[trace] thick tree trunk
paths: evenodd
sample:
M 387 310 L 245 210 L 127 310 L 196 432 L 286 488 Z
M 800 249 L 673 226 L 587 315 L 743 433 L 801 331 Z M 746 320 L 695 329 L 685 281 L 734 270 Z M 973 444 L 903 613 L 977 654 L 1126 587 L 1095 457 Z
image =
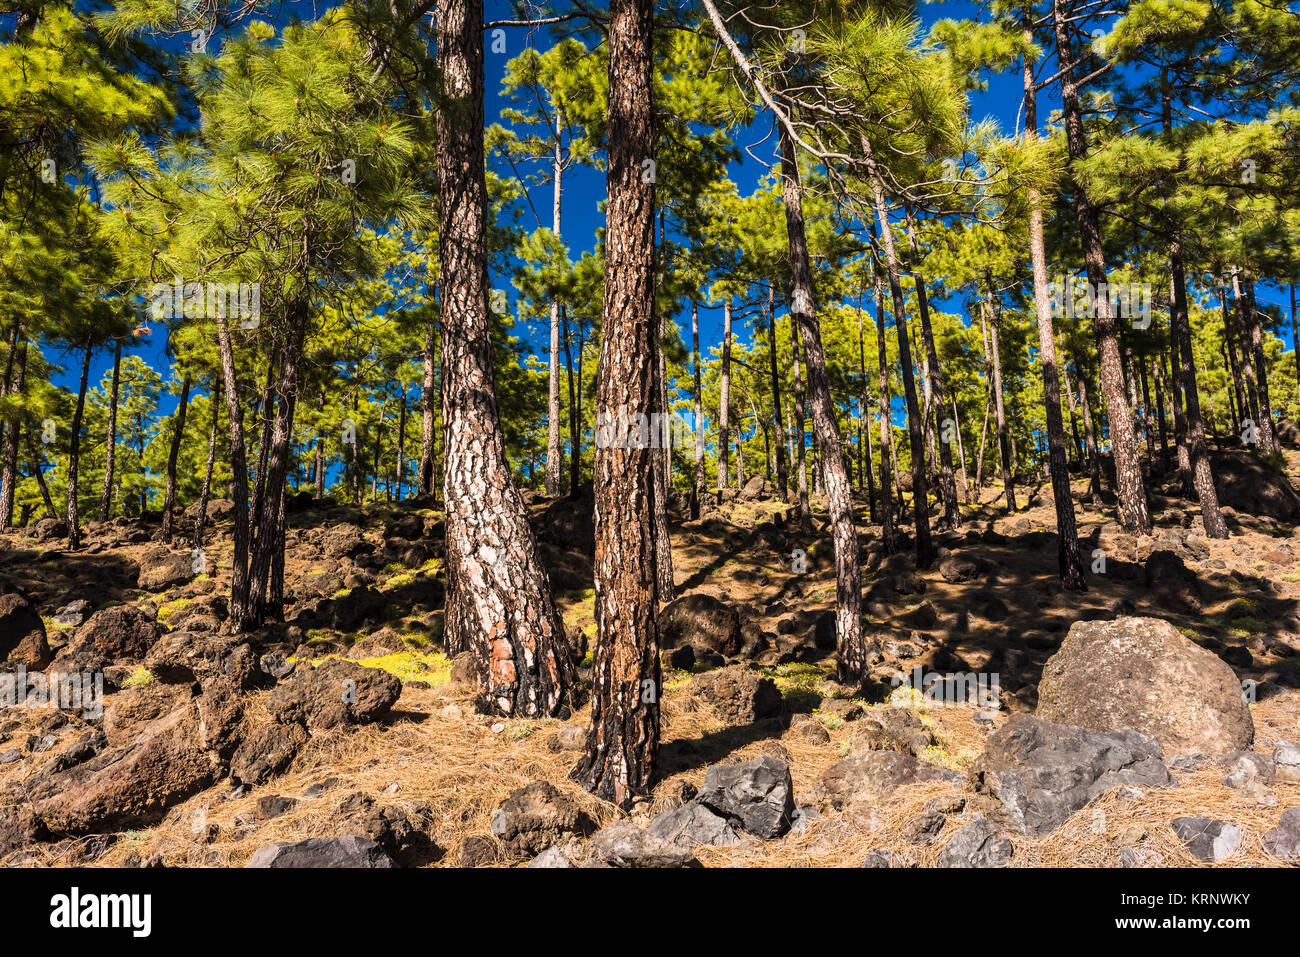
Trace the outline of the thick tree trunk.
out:
M 439 252 L 442 309 L 442 373 L 446 523 L 446 646 L 449 653 L 471 650 L 476 664 L 479 708 L 489 713 L 534 717 L 568 715 L 575 677 L 564 630 L 521 498 L 506 462 L 493 376 L 486 238 L 488 208 L 483 140 L 484 68 L 481 0 L 438 0 L 436 7 L 438 73 L 443 87 L 437 99 Z
M 120 338 L 115 341 L 114 356 L 109 403 L 106 444 L 106 462 L 104 479 L 98 515 L 98 520 L 102 522 L 107 521 L 111 514 L 114 483 L 115 457 L 117 438 L 116 429 L 122 343 Z
M 780 128 L 781 166 L 791 274 L 791 311 L 807 363 L 808 387 L 813 416 L 813 426 L 821 449 L 822 477 L 833 535 L 836 570 L 836 644 L 839 680 L 860 683 L 868 679 L 868 668 L 879 652 L 862 631 L 859 553 L 851 491 L 844 464 L 834 406 L 829 387 L 809 261 L 803 209 L 803 194 L 794 142 L 784 124 Z
M 1102 390 L 1106 405 L 1117 483 L 1120 525 L 1143 535 L 1149 533 L 1152 527 L 1146 497 L 1146 491 L 1133 428 L 1133 420 L 1127 399 L 1114 318 L 1111 314 L 1108 297 L 1096 296 L 1093 325 L 1100 358 Z M 1087 155 L 1083 118 L 1064 10 L 1064 0 L 1052 0 L 1052 17 L 1056 41 L 1068 155 L 1072 164 L 1081 163 Z M 1095 291 L 1108 281 L 1097 210 L 1080 184 L 1072 181 L 1076 216 L 1088 280 Z
M 653 512 L 656 492 L 651 448 L 617 448 L 612 443 L 598 443 L 595 461 L 596 526 L 595 607 L 598 634 L 593 675 L 591 726 L 586 753 L 572 774 L 598 796 L 627 808 L 635 795 L 646 795 L 652 783 L 659 743 L 661 679 L 658 649 Z M 654 159 L 655 143 L 652 67 L 653 0 L 611 0 L 607 40 L 609 51 L 609 101 L 606 233 L 607 252 L 597 406 L 605 423 L 616 423 L 621 415 L 644 414 L 658 405 L 655 389 L 656 314 L 655 303 L 654 177 L 643 175 L 642 161 Z
M 176 415 L 176 420 L 169 450 L 161 531 L 163 542 L 170 544 L 174 522 L 173 509 L 175 505 L 176 471 L 181 444 L 183 439 L 191 385 L 191 375 L 187 369 L 183 377 L 183 382 Z
M 1041 197 L 1037 189 L 1029 188 L 1026 197 L 1029 210 L 1029 231 L 1035 312 L 1039 337 L 1039 358 L 1042 370 L 1048 439 L 1048 459 L 1058 531 L 1058 557 L 1059 573 L 1063 588 L 1075 591 L 1086 591 L 1072 496 L 1060 399 L 1060 383 L 1057 361 L 1055 331 L 1050 307 Z M 1026 57 L 1023 61 L 1023 75 L 1026 130 L 1034 141 L 1038 138 L 1035 80 L 1032 61 Z M 1027 41 L 1032 42 L 1032 32 L 1026 19 L 1022 23 Z
M 73 551 L 81 547 L 81 533 L 78 510 L 78 475 L 81 431 L 92 350 L 92 346 L 87 343 L 79 383 L 79 389 L 70 431 L 67 479 L 66 522 L 68 529 L 68 548 Z M 20 366 L 18 390 L 22 388 L 22 366 Z
M 926 470 L 923 425 L 918 401 L 901 284 L 900 269 L 890 226 L 882 183 L 874 168 L 869 141 L 864 135 L 860 141 L 868 161 L 873 163 L 872 188 L 894 311 L 899 353 L 899 363 L 903 381 L 910 443 L 913 507 L 918 568 L 928 568 L 934 557 L 930 537 L 928 502 L 928 479 Z
M 730 377 L 732 336 L 732 310 L 730 296 L 724 302 L 724 321 L 722 347 L 719 406 L 719 458 L 717 476 L 717 488 L 722 489 L 727 487 L 729 463 L 728 455 L 730 434 L 729 423 Z

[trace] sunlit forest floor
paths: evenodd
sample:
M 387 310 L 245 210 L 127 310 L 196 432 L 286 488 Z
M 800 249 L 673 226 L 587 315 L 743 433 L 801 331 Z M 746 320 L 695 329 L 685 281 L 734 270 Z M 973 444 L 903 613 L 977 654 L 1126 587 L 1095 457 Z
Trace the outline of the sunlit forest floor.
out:
M 696 678 L 724 664 L 722 657 L 664 671 L 660 784 L 630 816 L 641 825 L 702 787 L 707 767 L 773 754 L 788 760 L 802 817 L 794 831 L 769 841 L 744 833 L 736 846 L 695 848 L 705 866 L 857 866 L 872 848 L 892 852 L 905 865 L 932 866 L 951 834 L 978 814 L 995 815 L 991 800 L 958 782 L 936 781 L 898 788 L 876 800 L 836 809 L 818 799 L 818 781 L 838 760 L 872 743 L 872 719 L 892 707 L 890 677 L 914 669 L 997 673 L 1002 709 L 991 714 L 912 698 L 904 701 L 919 719 L 918 758 L 968 774 L 989 735 L 1017 712 L 1033 710 L 1042 667 L 1075 621 L 1125 614 L 1163 618 L 1256 684 L 1255 750 L 1270 755 L 1278 738 L 1300 742 L 1300 575 L 1292 524 L 1229 510 L 1230 540 L 1205 541 L 1194 503 L 1153 494 L 1156 533 L 1147 539 L 1124 535 L 1105 509 L 1086 504 L 1087 481 L 1076 477 L 1074 490 L 1085 562 L 1099 548 L 1107 561 L 1083 594 L 1063 593 L 1057 583 L 1055 522 L 1049 485 L 1019 487 L 1020 511 L 1007 515 L 996 483 L 963 509 L 964 527 L 936 535 L 936 543 L 976 562 L 980 572 L 968 581 L 948 582 L 936 567 L 916 573 L 911 553 L 885 557 L 860 499 L 865 620 L 883 645 L 875 689 L 848 688 L 835 682 L 834 650 L 816 647 L 817 621 L 834 608 L 834 572 L 824 504 L 814 497 L 814 537 L 800 536 L 795 509 L 768 495 L 728 497 L 695 522 L 676 511 L 671 528 L 677 595 L 712 595 L 736 609 L 745 639 L 744 661 L 774 681 L 783 698 L 780 713 L 748 723 L 727 723 L 697 691 Z M 228 777 L 166 810 L 156 826 L 0 848 L 10 864 L 241 866 L 264 844 L 354 832 L 357 815 L 399 807 L 433 840 L 416 864 L 515 866 L 492 835 L 492 814 L 512 792 L 540 779 L 555 784 L 602 826 L 620 815 L 567 780 L 588 718 L 585 706 L 568 720 L 505 720 L 476 714 L 471 690 L 441 650 L 441 515 L 430 501 L 300 510 L 292 515 L 286 576 L 290 623 L 264 634 L 259 652 L 278 649 L 295 661 L 345 657 L 398 674 L 404 688 L 392 711 L 375 723 L 316 731 L 284 772 L 257 786 L 234 787 Z M 1223 768 L 1210 761 L 1195 771 L 1173 771 L 1176 788 L 1110 790 L 1040 841 L 1014 833 L 1014 866 L 1120 866 L 1121 850 L 1137 848 L 1147 864 L 1198 865 L 1168 825 L 1177 816 L 1203 816 L 1235 822 L 1246 836 L 1225 866 L 1278 866 L 1260 843 L 1285 809 L 1300 804 L 1300 783 L 1275 780 L 1265 790 L 1226 787 Z M 28 594 L 42 611 L 53 650 L 71 634 L 52 614 L 70 600 L 134 603 L 179 628 L 228 591 L 228 523 L 219 520 L 206 546 L 207 574 L 154 590 L 131 587 L 130 562 L 148 570 L 162 547 L 149 540 L 96 547 L 74 555 L 19 531 L 0 553 L 0 583 Z M 594 644 L 590 498 L 554 500 L 525 493 L 570 636 Z M 189 691 L 134 668 L 110 697 L 144 714 L 160 714 Z M 0 753 L 42 734 L 75 740 L 77 722 L 59 727 L 47 708 L 0 711 Z M 1147 589 L 1142 564 L 1157 549 L 1174 549 L 1198 578 L 1195 598 Z M 0 807 L 20 803 L 39 754 L 0 766 Z M 262 690 L 247 693 L 245 734 L 269 720 Z M 945 811 L 938 832 L 918 837 L 916 821 L 937 797 Z M 579 865 L 591 859 L 589 844 L 573 839 L 565 851 Z M 792 570 L 794 549 L 807 554 L 806 572 Z M 1294 482 L 1300 455 L 1291 452 L 1286 466 Z M 589 676 L 589 646 L 579 674 Z

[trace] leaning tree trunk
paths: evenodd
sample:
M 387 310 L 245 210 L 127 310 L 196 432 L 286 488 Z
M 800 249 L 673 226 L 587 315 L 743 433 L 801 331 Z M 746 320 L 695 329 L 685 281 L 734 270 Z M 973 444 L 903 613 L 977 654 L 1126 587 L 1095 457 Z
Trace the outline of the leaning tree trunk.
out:
M 1108 297 L 1095 296 L 1094 334 L 1100 357 L 1102 391 L 1105 399 L 1117 482 L 1120 524 L 1131 531 L 1146 535 L 1152 528 L 1146 497 L 1146 491 L 1133 426 L 1133 419 L 1125 393 L 1125 385 L 1116 331 Z M 1067 148 L 1071 164 L 1078 164 L 1087 158 L 1087 149 L 1074 62 L 1067 60 L 1070 46 L 1063 8 L 1064 0 L 1052 0 L 1052 14 L 1057 50 Z M 1076 217 L 1088 280 L 1094 292 L 1106 282 L 1106 265 L 1097 211 L 1079 182 L 1072 182 Z
M 1058 531 L 1058 557 L 1059 573 L 1063 588 L 1076 591 L 1086 591 L 1072 496 L 1061 407 L 1055 333 L 1050 305 L 1041 201 L 1038 189 L 1029 188 L 1026 197 L 1029 210 L 1029 232 L 1035 309 L 1039 339 L 1039 357 L 1042 369 L 1048 438 L 1048 458 Z M 1024 57 L 1023 76 L 1027 136 L 1036 141 L 1038 137 L 1035 82 L 1032 59 Z M 1027 13 L 1022 23 L 1027 40 L 1033 41 Z
M 38 485 L 47 514 L 50 519 L 56 519 L 57 515 L 50 491 L 46 482 L 43 471 L 43 457 L 36 447 L 29 429 L 25 436 L 27 449 L 32 469 L 32 473 Z
M 483 135 L 484 72 L 481 0 L 438 0 L 436 7 L 438 71 L 442 87 L 437 103 L 439 252 L 442 311 L 442 374 L 446 523 L 446 645 L 449 652 L 471 651 L 476 665 L 479 707 L 488 713 L 534 717 L 568 715 L 575 679 L 570 651 L 522 499 L 508 469 L 495 391 L 490 324 L 486 232 L 488 210 Z
M 92 350 L 92 346 L 88 343 L 86 347 L 79 383 L 78 395 L 71 424 L 67 477 L 66 520 L 68 528 L 68 548 L 73 551 L 81 546 L 81 531 L 78 512 L 78 476 L 81 430 Z
M 1227 538 L 1230 534 L 1220 510 L 1211 469 L 1203 422 L 1200 411 L 1198 386 L 1193 357 L 1192 340 L 1186 296 L 1186 285 L 1180 240 L 1172 242 L 1170 253 L 1172 282 L 1171 335 L 1179 344 L 1178 354 L 1181 365 L 1178 378 L 1185 396 L 1188 446 L 1193 482 L 1201 509 L 1203 524 L 1208 538 Z
M 186 370 L 184 377 L 176 415 L 176 420 L 169 450 L 161 533 L 163 542 L 170 544 L 173 526 L 173 509 L 175 504 L 176 472 L 179 453 L 184 433 L 191 383 L 190 371 Z
M 222 368 L 223 390 L 225 398 L 230 442 L 230 461 L 232 472 L 233 527 L 232 534 L 232 573 L 231 596 L 228 608 L 228 620 L 236 626 L 246 620 L 249 610 L 248 560 L 249 556 L 249 491 L 242 405 L 240 399 L 229 325 L 225 317 L 219 314 L 215 320 Z
M 946 386 L 938 358 L 934 336 L 932 331 L 925 280 L 919 268 L 919 252 L 910 208 L 906 219 L 912 264 L 911 272 L 915 282 L 922 337 L 926 352 L 928 379 L 935 420 L 939 418 L 939 411 L 945 407 Z M 944 504 L 944 526 L 949 529 L 961 528 L 963 522 L 959 506 L 951 452 L 950 441 L 940 436 L 938 452 L 940 464 L 940 491 Z
M 717 476 L 717 488 L 724 489 L 728 486 L 729 450 L 729 417 L 731 352 L 732 338 L 732 310 L 730 296 L 724 302 L 724 323 L 722 345 L 719 410 L 719 458 Z
M 658 645 L 653 514 L 655 487 L 652 450 L 603 442 L 596 447 L 594 480 L 596 503 L 595 615 L 598 633 L 594 659 L 590 730 L 585 754 L 571 774 L 598 796 L 626 808 L 635 796 L 647 794 L 654 775 L 659 743 L 661 678 Z M 611 0 L 608 25 L 609 75 L 606 259 L 597 407 L 605 423 L 656 408 L 657 321 L 655 303 L 654 176 L 643 175 L 642 161 L 654 159 L 655 143 L 652 67 L 653 0 Z
M 106 444 L 106 460 L 105 473 L 98 515 L 98 521 L 106 522 L 111 514 L 115 464 L 117 411 L 119 395 L 120 366 L 122 343 L 120 338 L 115 341 L 114 358 L 109 403 Z
M 899 352 L 899 362 L 903 381 L 910 443 L 913 504 L 918 568 L 928 568 L 934 557 L 930 536 L 928 494 L 928 478 L 926 473 L 923 423 L 918 402 L 900 275 L 900 269 L 888 217 L 883 187 L 871 156 L 870 142 L 864 135 L 860 140 L 864 152 L 872 166 L 872 189 L 893 305 Z
M 808 389 L 813 415 L 813 428 L 821 446 L 822 480 L 832 526 L 836 569 L 836 646 L 839 680 L 858 683 L 868 679 L 868 668 L 878 653 L 861 628 L 861 592 L 858 543 L 851 490 L 844 463 L 833 401 L 830 392 L 807 246 L 803 208 L 803 194 L 794 141 L 785 125 L 780 126 L 781 166 L 791 274 L 791 314 L 796 322 L 807 365 Z

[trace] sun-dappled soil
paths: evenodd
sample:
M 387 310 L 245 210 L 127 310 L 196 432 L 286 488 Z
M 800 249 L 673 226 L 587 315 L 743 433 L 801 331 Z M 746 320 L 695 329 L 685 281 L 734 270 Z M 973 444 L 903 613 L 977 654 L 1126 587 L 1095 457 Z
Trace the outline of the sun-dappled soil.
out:
M 899 788 L 877 800 L 834 809 L 814 797 L 826 769 L 865 744 L 862 732 L 874 714 L 901 703 L 915 710 L 930 737 L 923 760 L 970 773 L 990 734 L 1017 712 L 1033 711 L 1041 669 L 1075 621 L 1126 614 L 1162 618 L 1230 663 L 1240 679 L 1255 682 L 1255 751 L 1270 755 L 1278 738 L 1300 743 L 1300 568 L 1291 524 L 1229 510 L 1234 536 L 1222 542 L 1202 538 L 1195 503 L 1155 496 L 1156 533 L 1147 539 L 1123 535 L 1106 508 L 1079 507 L 1079 525 L 1086 566 L 1104 553 L 1105 571 L 1089 574 L 1086 594 L 1063 593 L 1056 581 L 1056 537 L 1049 487 L 1021 487 L 1021 511 L 1005 515 L 996 485 L 964 510 L 964 528 L 939 534 L 936 543 L 978 563 L 970 580 L 949 582 L 936 566 L 916 573 L 911 558 L 880 554 L 878 527 L 867 524 L 865 495 L 859 502 L 865 620 L 883 644 L 875 684 L 857 688 L 835 683 L 833 652 L 815 647 L 816 620 L 834 607 L 835 585 L 827 516 L 814 498 L 814 536 L 805 540 L 790 507 L 767 496 L 731 497 L 696 522 L 672 517 L 676 593 L 713 595 L 734 607 L 745 627 L 749 663 L 776 682 L 784 701 L 781 715 L 729 727 L 693 689 L 692 677 L 722 662 L 665 670 L 660 784 L 630 815 L 640 825 L 703 785 L 707 767 L 775 754 L 789 761 L 797 806 L 812 809 L 794 831 L 769 841 L 744 833 L 738 845 L 694 849 L 705 866 L 858 866 L 870 849 L 893 851 L 904 864 L 933 865 L 954 831 L 990 808 L 988 796 L 945 780 Z M 345 833 L 359 791 L 381 806 L 399 806 L 424 825 L 435 847 L 418 863 L 457 867 L 466 838 L 492 838 L 492 814 L 514 790 L 544 779 L 569 794 L 601 825 L 622 815 L 567 780 L 579 752 L 550 747 L 561 726 L 585 727 L 586 707 L 566 721 L 501 719 L 475 713 L 473 695 L 441 653 L 440 513 L 427 503 L 305 510 L 292 515 L 285 580 L 300 602 L 290 606 L 289 625 L 267 630 L 258 649 L 316 662 L 338 655 L 395 673 L 405 684 L 395 707 L 379 722 L 315 731 L 286 771 L 257 786 L 235 786 L 226 778 L 169 808 L 153 826 L 37 842 L 9 854 L 10 864 L 115 866 L 158 858 L 166 866 L 242 866 L 264 844 Z M 1226 787 L 1223 768 L 1210 761 L 1196 771 L 1173 771 L 1176 788 L 1110 789 L 1042 840 L 1013 833 L 1013 866 L 1119 866 L 1121 850 L 1139 848 L 1166 865 L 1200 865 L 1169 827 L 1173 818 L 1199 815 L 1234 822 L 1245 836 L 1225 866 L 1277 866 L 1260 841 L 1284 810 L 1300 805 L 1300 784 L 1276 780 L 1263 790 Z M 0 554 L 0 591 L 22 590 L 40 607 L 54 651 L 72 632 L 54 621 L 54 610 L 75 599 L 148 605 L 163 623 L 178 621 L 226 591 L 230 545 L 220 522 L 205 546 L 207 574 L 151 592 L 131 586 L 127 562 L 148 565 L 151 540 L 70 555 L 19 531 Z M 593 591 L 581 517 L 557 529 L 567 506 L 530 492 L 528 502 L 570 635 L 594 642 Z M 995 673 L 1001 682 L 1001 709 L 993 714 L 891 694 L 890 677 L 917 668 Z M 0 752 L 17 747 L 22 758 L 0 766 L 0 807 L 17 805 L 47 755 L 29 750 L 33 737 L 75 735 L 75 727 L 53 727 L 49 709 L 0 710 Z M 1197 577 L 1195 599 L 1148 587 L 1142 564 L 1159 549 L 1175 550 Z M 346 523 L 359 529 L 381 557 L 364 565 L 306 545 Z M 937 835 L 918 842 L 912 824 L 931 798 L 960 795 Z M 248 691 L 243 720 L 246 733 L 270 720 L 263 690 Z M 424 522 L 404 554 L 384 533 L 407 514 Z M 565 850 L 577 864 L 591 857 L 590 843 L 574 839 Z M 272 817 L 262 808 L 271 795 L 296 799 Z M 150 684 L 154 677 L 137 668 L 126 684 Z M 796 548 L 807 555 L 807 571 L 794 571 Z M 487 852 L 476 863 L 514 865 Z M 809 719 L 827 732 L 808 733 Z M 579 672 L 588 675 L 590 647 Z

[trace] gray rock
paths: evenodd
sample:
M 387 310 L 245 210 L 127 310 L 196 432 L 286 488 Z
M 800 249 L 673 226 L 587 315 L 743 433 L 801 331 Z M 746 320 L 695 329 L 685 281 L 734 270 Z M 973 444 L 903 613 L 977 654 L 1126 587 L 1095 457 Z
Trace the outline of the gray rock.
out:
M 998 798 L 1016 825 L 1026 834 L 1039 838 L 1056 830 L 1072 813 L 1109 789 L 1126 785 L 1159 788 L 1174 786 L 1157 743 L 1133 730 L 1092 734 L 1080 728 L 1051 723 L 1025 714 L 1016 714 L 988 740 L 985 752 L 976 763 L 977 789 Z
M 1284 861 L 1300 861 L 1300 806 L 1282 812 L 1278 826 L 1263 834 L 1263 845 L 1270 854 Z
M 1205 817 L 1179 817 L 1171 821 L 1171 827 L 1193 855 L 1203 861 L 1218 863 L 1230 857 L 1239 847 L 1243 834 L 1241 829 L 1234 824 Z
M 715 765 L 707 768 L 705 783 L 697 798 L 699 802 L 727 819 L 739 821 L 744 830 L 763 838 L 774 838 L 789 830 L 793 809 L 793 787 L 788 763 L 774 756 L 765 755 L 755 760 L 735 765 Z
M 896 855 L 884 849 L 875 848 L 868 851 L 861 866 L 865 868 L 900 868 L 905 867 L 904 862 Z
M 1170 769 L 1186 773 L 1195 772 L 1204 767 L 1208 759 L 1206 755 L 1199 753 L 1176 754 L 1169 758 L 1167 764 Z
M 1013 843 L 1008 837 L 1002 834 L 986 819 L 979 818 L 956 832 L 936 860 L 936 866 L 944 868 L 999 868 L 1008 866 L 1014 853 Z
M 564 853 L 557 846 L 552 846 L 535 857 L 526 867 L 531 868 L 573 868 L 574 866 Z
M 697 801 L 691 801 L 679 807 L 659 814 L 652 820 L 647 829 L 649 835 L 680 847 L 689 849 L 698 845 L 729 846 L 739 843 L 740 837 L 729 821 Z
M 1164 862 L 1163 855 L 1153 849 L 1145 848 L 1124 848 L 1120 855 L 1121 867 L 1126 868 L 1150 868 L 1163 866 Z
M 6 765 L 16 762 L 21 759 L 21 750 L 14 748 L 10 748 L 0 753 L 0 765 Z
M 1300 748 L 1285 739 L 1277 739 L 1274 750 L 1272 757 L 1276 768 L 1274 781 L 1282 783 L 1300 783 Z
M 610 866 L 620 868 L 676 868 L 701 866 L 692 853 L 665 840 L 650 835 L 627 820 L 620 820 L 598 832 L 593 839 L 592 846 L 601 861 Z
M 356 835 L 346 835 L 341 837 L 321 838 L 310 838 L 299 842 L 271 844 L 258 849 L 245 867 L 249 868 L 339 868 L 382 869 L 396 867 L 392 860 L 377 843 Z
M 1229 771 L 1222 783 L 1226 786 L 1234 788 L 1242 788 L 1252 783 L 1263 785 L 1270 783 L 1274 777 L 1276 768 L 1272 759 L 1265 755 L 1252 751 L 1234 751 L 1224 756 L 1218 763 Z

